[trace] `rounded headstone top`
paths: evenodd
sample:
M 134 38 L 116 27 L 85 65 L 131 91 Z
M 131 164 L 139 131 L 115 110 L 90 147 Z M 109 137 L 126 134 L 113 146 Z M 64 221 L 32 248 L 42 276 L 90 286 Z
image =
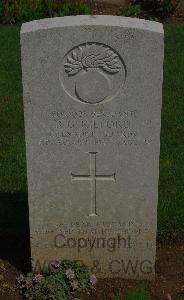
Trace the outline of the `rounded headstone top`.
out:
M 135 18 L 123 17 L 119 16 L 103 15 L 105 16 L 97 15 L 82 15 L 78 16 L 72 16 L 60 17 L 50 18 L 32 21 L 31 22 L 23 23 L 21 29 L 21 34 L 27 33 L 39 30 L 43 30 L 62 27 L 79 26 L 85 25 L 108 26 L 113 26 L 129 28 L 134 28 L 142 30 L 151 31 L 163 34 L 164 32 L 162 23 Z

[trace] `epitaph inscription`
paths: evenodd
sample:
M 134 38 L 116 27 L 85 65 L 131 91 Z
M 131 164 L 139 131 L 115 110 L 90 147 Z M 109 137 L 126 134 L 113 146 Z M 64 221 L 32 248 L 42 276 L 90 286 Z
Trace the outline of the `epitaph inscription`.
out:
M 155 268 L 158 189 L 162 86 L 163 54 L 163 26 L 156 22 L 113 16 L 77 16 L 73 17 L 52 18 L 23 24 L 21 31 L 21 46 L 26 146 L 31 253 L 33 271 L 41 272 L 37 267 L 49 266 L 50 261 L 57 259 L 81 260 L 97 277 L 117 277 L 137 279 L 154 279 Z

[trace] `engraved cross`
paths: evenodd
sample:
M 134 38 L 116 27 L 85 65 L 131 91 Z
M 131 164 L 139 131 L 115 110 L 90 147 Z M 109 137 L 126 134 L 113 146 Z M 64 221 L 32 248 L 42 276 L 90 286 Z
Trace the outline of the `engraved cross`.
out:
M 90 174 L 82 175 L 78 175 L 71 173 L 71 178 L 72 182 L 76 180 L 81 181 L 88 181 L 90 182 L 91 192 L 91 207 L 89 216 L 98 216 L 97 212 L 96 187 L 96 182 L 97 180 L 106 181 L 110 180 L 111 181 L 115 181 L 116 179 L 116 174 L 114 173 L 110 175 L 98 175 L 96 172 L 96 156 L 98 152 L 89 152 L 90 158 Z

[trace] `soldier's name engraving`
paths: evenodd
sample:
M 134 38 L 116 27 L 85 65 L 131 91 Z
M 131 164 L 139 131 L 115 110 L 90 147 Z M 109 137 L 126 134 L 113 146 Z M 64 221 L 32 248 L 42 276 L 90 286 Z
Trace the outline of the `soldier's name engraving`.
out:
M 137 140 L 136 121 L 138 117 L 138 112 L 135 110 L 119 111 L 115 112 L 93 111 L 91 112 L 83 110 L 78 111 L 50 111 L 49 117 L 51 124 L 51 131 L 50 136 L 44 139 L 40 140 L 40 145 L 59 144 L 63 146 L 67 146 L 89 144 L 110 144 L 116 141 L 120 144 L 130 146 L 137 145 Z

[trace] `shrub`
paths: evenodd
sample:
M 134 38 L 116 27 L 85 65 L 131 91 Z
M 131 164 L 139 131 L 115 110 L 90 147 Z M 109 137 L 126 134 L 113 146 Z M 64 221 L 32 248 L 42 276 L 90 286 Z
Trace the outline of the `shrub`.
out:
M 134 4 L 130 3 L 127 7 L 123 8 L 120 8 L 117 13 L 117 15 L 129 17 L 133 17 L 146 19 L 154 21 L 157 21 L 158 19 L 158 18 L 152 15 L 150 15 L 145 11 L 143 11 L 140 4 Z
M 173 0 L 132 0 L 130 4 L 126 7 L 119 10 L 117 14 L 129 17 L 137 17 L 146 19 L 151 20 L 155 20 L 155 21 L 159 20 L 163 20 L 170 16 L 174 11 L 176 6 L 175 7 L 172 1 Z
M 118 15 L 122 15 L 128 17 L 140 17 L 142 13 L 141 8 L 142 7 L 138 4 L 134 4 L 130 3 L 127 7 L 121 8 L 119 9 L 118 14 Z
M 80 0 L 65 0 L 61 1 L 49 0 L 2 0 L 0 4 L 0 22 L 3 24 L 9 24 L 20 23 L 42 18 L 51 17 L 71 15 L 90 14 L 90 8 Z
M 172 14 L 174 10 L 174 6 L 172 0 L 135 0 L 131 1 L 135 4 L 139 4 L 140 5 L 142 10 L 147 12 L 148 14 L 148 15 L 156 17 L 161 20 L 162 20 L 168 17 Z
M 35 274 L 29 273 L 25 278 L 21 273 L 17 278 L 17 283 L 23 295 L 24 299 L 43 299 L 48 300 L 50 299 L 55 300 L 59 300 L 61 299 L 66 300 L 70 299 L 70 296 L 76 291 L 85 291 L 89 293 L 90 290 L 94 289 L 97 280 L 95 275 L 89 273 L 79 262 L 73 261 L 68 261 L 66 260 L 62 262 L 57 261 L 51 262 L 51 268 L 50 273 L 40 274 Z

